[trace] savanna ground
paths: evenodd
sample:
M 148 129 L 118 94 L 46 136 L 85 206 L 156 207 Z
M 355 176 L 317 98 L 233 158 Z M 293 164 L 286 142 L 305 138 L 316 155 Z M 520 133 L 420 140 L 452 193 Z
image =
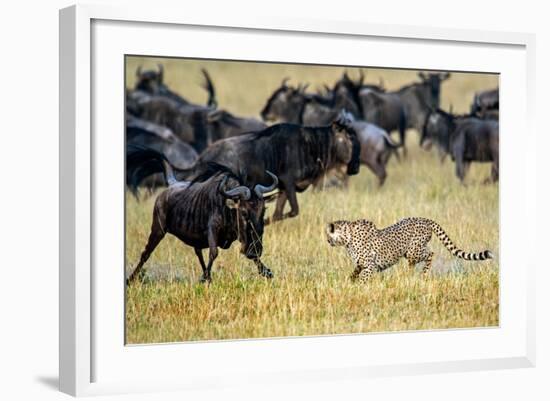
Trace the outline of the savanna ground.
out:
M 127 288 L 126 311 L 127 343 L 152 343 L 182 341 L 375 332 L 405 330 L 459 328 L 497 326 L 499 322 L 499 220 L 498 185 L 483 185 L 482 181 L 489 175 L 490 165 L 474 164 L 468 173 L 466 186 L 462 186 L 454 176 L 454 165 L 448 158 L 442 165 L 434 151 L 428 152 L 419 148 L 417 133 L 408 131 L 409 158 L 399 163 L 392 157 L 388 166 L 388 178 L 383 188 L 378 188 L 373 174 L 363 166 L 359 175 L 350 178 L 349 190 L 331 189 L 320 192 L 307 191 L 299 196 L 300 216 L 265 227 L 263 262 L 274 271 L 275 278 L 269 281 L 259 277 L 253 263 L 240 255 L 238 243 L 220 254 L 214 265 L 212 285 L 198 284 L 201 273 L 200 266 L 192 249 L 171 236 L 165 237 L 145 266 L 148 279 Z M 350 282 L 349 277 L 353 267 L 343 248 L 332 248 L 327 243 L 324 231 L 325 223 L 337 219 L 369 218 L 381 229 L 406 216 L 424 216 L 438 221 L 458 246 L 468 251 L 492 250 L 496 259 L 484 262 L 469 262 L 453 258 L 434 237 L 430 246 L 435 252 L 432 273 L 427 277 L 409 270 L 404 260 L 385 272 L 377 275 L 365 286 Z M 285 76 L 291 78 L 290 83 L 309 82 L 313 88 L 326 83 L 330 85 L 342 74 L 344 68 L 199 61 L 132 57 L 127 59 L 127 86 L 133 87 L 136 66 L 153 67 L 159 62 L 165 65 L 165 83 L 192 101 L 204 103 L 207 95 L 200 87 L 200 67 L 207 67 L 214 82 L 220 107 L 242 116 L 257 116 L 269 96 Z M 130 194 L 126 199 L 126 269 L 129 274 L 137 262 L 148 237 L 155 195 L 137 202 Z M 495 87 L 498 83 L 498 76 L 454 73 L 442 86 L 442 107 L 459 113 L 467 111 L 475 91 Z M 381 77 L 389 90 L 416 80 L 416 71 L 365 69 L 367 81 L 377 83 Z M 272 213 L 274 204 L 269 204 L 267 213 Z M 349 68 L 350 75 L 357 76 L 357 71 Z

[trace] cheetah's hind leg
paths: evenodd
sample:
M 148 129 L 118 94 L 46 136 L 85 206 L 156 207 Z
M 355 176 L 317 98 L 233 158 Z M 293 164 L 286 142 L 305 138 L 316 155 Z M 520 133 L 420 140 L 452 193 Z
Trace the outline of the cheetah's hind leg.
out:
M 425 258 L 423 259 L 425 263 L 425 265 L 423 269 L 423 273 L 424 275 L 428 275 L 431 269 L 432 261 L 434 253 L 432 251 L 426 250 L 425 253 Z

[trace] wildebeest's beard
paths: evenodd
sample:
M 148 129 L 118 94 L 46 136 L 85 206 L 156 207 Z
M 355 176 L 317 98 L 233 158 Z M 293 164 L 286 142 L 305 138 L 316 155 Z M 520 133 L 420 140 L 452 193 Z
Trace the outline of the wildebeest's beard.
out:
M 263 250 L 262 240 L 264 227 L 264 220 L 265 206 L 263 200 L 258 200 L 253 202 L 249 202 L 245 207 L 239 207 L 237 211 L 238 229 L 238 235 L 241 246 L 241 251 L 247 258 L 255 260 L 261 257 Z
M 441 83 L 446 80 L 450 77 L 450 73 L 433 73 L 429 74 L 419 73 L 420 78 L 422 79 L 424 84 L 428 87 L 429 93 L 429 104 L 432 109 L 437 109 L 440 105 L 440 95 Z
M 347 166 L 347 175 L 353 175 L 358 174 L 360 167 L 360 151 L 361 149 L 359 140 L 355 131 L 351 129 L 351 133 L 348 129 L 349 134 L 349 138 L 352 144 L 352 152 L 351 159 Z
M 264 196 L 278 187 L 278 178 L 273 174 L 266 170 L 266 174 L 272 178 L 272 182 L 268 187 L 261 184 L 256 184 L 252 189 L 242 186 L 229 191 L 224 190 L 226 181 L 225 179 L 221 185 L 222 193 L 228 198 L 225 204 L 232 209 L 235 214 L 236 229 L 238 238 L 241 244 L 241 252 L 248 258 L 258 262 L 263 250 L 262 239 L 264 227 L 265 201 Z
M 359 172 L 360 164 L 360 153 L 361 149 L 359 140 L 355 131 L 349 124 L 349 123 L 345 118 L 345 114 L 341 113 L 338 119 L 333 122 L 331 126 L 332 133 L 336 142 L 335 147 L 337 160 L 341 163 L 347 163 L 347 175 L 354 175 Z

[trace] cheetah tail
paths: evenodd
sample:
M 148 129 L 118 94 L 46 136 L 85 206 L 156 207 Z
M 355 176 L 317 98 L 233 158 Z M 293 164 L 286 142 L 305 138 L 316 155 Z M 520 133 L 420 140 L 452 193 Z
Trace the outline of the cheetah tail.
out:
M 432 231 L 438 238 L 452 255 L 459 258 L 467 260 L 481 260 L 492 259 L 493 255 L 491 251 L 487 250 L 477 253 L 472 253 L 466 252 L 456 247 L 456 246 L 445 232 L 440 225 L 432 221 L 432 226 L 431 224 Z

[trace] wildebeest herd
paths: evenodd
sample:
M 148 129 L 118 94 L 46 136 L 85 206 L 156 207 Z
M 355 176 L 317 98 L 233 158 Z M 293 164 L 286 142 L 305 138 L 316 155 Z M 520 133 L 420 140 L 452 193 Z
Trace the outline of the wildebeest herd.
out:
M 442 162 L 448 154 L 456 164 L 456 175 L 463 182 L 471 162 L 492 162 L 490 182 L 498 181 L 499 144 L 498 117 L 498 89 L 473 94 L 471 112 L 466 115 L 456 115 L 440 109 L 441 85 L 451 77 L 451 73 L 418 73 L 419 80 L 394 91 L 386 91 L 383 81 L 376 85 L 365 83 L 363 73 L 354 81 L 345 71 L 335 83 L 316 92 L 308 91 L 308 84 L 290 86 L 287 78 L 273 92 L 260 112 L 261 119 L 239 117 L 218 107 L 214 82 L 207 71 L 203 69 L 204 87 L 208 94 L 207 104 L 194 104 L 165 85 L 163 68 L 160 64 L 156 70 L 137 70 L 135 89 L 126 91 L 126 185 L 137 199 L 140 191 L 151 191 L 158 187 L 169 186 L 156 199 L 151 230 L 147 244 L 129 282 L 144 276 L 142 267 L 167 232 L 194 248 L 203 271 L 202 281 L 211 282 L 211 269 L 219 248 L 226 249 L 237 239 L 241 244 L 241 252 L 257 266 L 260 275 L 271 278 L 274 274 L 261 262 L 263 226 L 299 214 L 297 194 L 311 187 L 322 189 L 330 181 L 346 187 L 349 177 L 358 173 L 361 163 L 375 174 L 381 187 L 387 179 L 386 165 L 393 154 L 402 163 L 407 163 L 406 130 L 412 128 L 420 133 L 420 146 L 428 150 L 433 144 L 439 150 Z M 265 202 L 276 201 L 273 216 L 265 216 Z M 203 249 L 209 249 L 208 262 L 203 259 Z M 287 201 L 291 211 L 283 212 Z M 399 135 L 396 142 L 391 135 L 395 132 Z

